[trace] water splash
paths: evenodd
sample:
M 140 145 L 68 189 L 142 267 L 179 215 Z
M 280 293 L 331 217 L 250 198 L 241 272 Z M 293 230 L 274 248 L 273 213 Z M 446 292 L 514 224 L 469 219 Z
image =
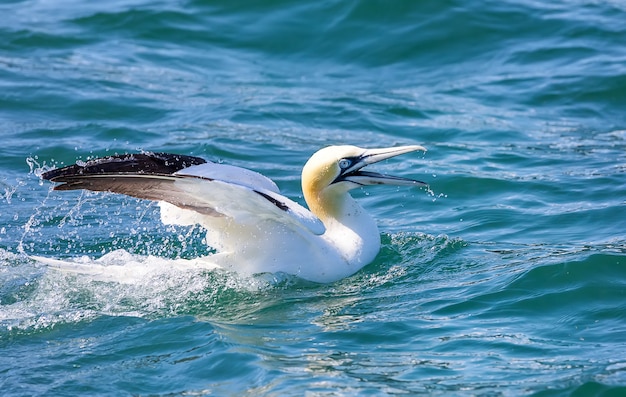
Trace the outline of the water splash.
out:
M 123 250 L 117 250 L 95 260 L 85 256 L 65 261 L 37 257 L 30 259 L 21 254 L 15 254 L 0 250 L 0 332 L 23 331 L 49 329 L 61 324 L 79 322 L 103 316 L 131 316 L 145 318 L 158 318 L 189 314 L 207 316 L 239 316 L 236 309 L 230 314 L 227 309 L 241 301 L 249 301 L 251 296 L 263 295 L 268 291 L 287 282 L 289 276 L 273 275 L 245 276 L 204 266 L 200 267 L 190 261 L 135 255 Z

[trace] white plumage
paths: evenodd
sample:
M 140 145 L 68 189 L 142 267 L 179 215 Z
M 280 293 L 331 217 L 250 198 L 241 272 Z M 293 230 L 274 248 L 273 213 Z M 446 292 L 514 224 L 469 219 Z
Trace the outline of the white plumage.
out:
M 146 153 L 107 157 L 43 173 L 44 179 L 63 184 L 55 186 L 56 191 L 82 189 L 113 192 L 158 201 L 161 209 L 163 223 L 187 225 L 199 224 L 207 229 L 207 243 L 218 252 L 200 260 L 208 266 L 217 266 L 248 274 L 271 272 L 283 272 L 316 282 L 331 282 L 353 274 L 373 260 L 380 249 L 380 236 L 375 220 L 350 196 L 349 191 L 355 187 L 378 184 L 399 185 L 426 185 L 421 181 L 363 171 L 363 167 L 397 155 L 425 149 L 419 145 L 379 149 L 364 149 L 353 146 L 330 146 L 316 152 L 305 165 L 302 172 L 302 188 L 309 210 L 281 194 L 275 183 L 261 174 L 243 168 L 209 162 L 197 157 L 158 153 Z

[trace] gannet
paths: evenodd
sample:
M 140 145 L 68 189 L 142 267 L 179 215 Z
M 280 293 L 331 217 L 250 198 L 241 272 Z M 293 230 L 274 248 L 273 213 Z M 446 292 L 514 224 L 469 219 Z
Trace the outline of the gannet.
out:
M 380 233 L 374 220 L 354 199 L 348 192 L 355 188 L 370 185 L 394 185 L 427 186 L 423 181 L 381 174 L 362 170 L 365 166 L 406 153 L 427 150 L 418 145 L 373 149 L 365 149 L 354 146 L 327 146 L 313 154 L 303 167 L 301 181 L 303 194 L 309 210 L 281 194 L 277 186 L 271 179 L 248 169 L 208 161 L 198 157 L 177 154 L 146 152 L 103 157 L 48 171 L 42 174 L 42 178 L 57 183 L 53 190 L 76 190 L 107 191 L 159 202 L 161 221 L 166 224 L 190 225 L 199 224 L 207 230 L 206 243 L 217 252 L 205 258 L 220 267 L 247 274 L 270 273 L 287 273 L 313 282 L 328 283 L 350 276 L 374 260 L 380 249 Z

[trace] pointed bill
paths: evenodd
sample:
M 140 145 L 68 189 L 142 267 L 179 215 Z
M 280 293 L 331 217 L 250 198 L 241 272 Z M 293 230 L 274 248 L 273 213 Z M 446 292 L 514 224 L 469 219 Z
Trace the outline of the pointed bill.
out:
M 418 145 L 412 145 L 406 146 L 365 150 L 358 159 L 348 168 L 344 170 L 338 179 L 355 183 L 361 185 L 412 185 L 427 186 L 426 183 L 418 180 L 366 171 L 360 170 L 368 165 L 376 163 L 399 155 L 416 151 L 426 151 L 425 147 Z

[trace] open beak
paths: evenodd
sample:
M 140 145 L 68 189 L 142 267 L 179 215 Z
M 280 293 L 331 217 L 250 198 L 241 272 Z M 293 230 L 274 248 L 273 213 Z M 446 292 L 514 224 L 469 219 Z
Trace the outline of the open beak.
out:
M 415 151 L 427 151 L 423 146 L 416 145 L 405 146 L 377 149 L 370 149 L 366 150 L 359 156 L 352 159 L 352 163 L 341 172 L 335 182 L 344 181 L 348 181 L 360 185 L 414 185 L 427 186 L 426 182 L 406 178 L 376 173 L 362 170 L 365 166 L 372 164 L 403 154 Z

